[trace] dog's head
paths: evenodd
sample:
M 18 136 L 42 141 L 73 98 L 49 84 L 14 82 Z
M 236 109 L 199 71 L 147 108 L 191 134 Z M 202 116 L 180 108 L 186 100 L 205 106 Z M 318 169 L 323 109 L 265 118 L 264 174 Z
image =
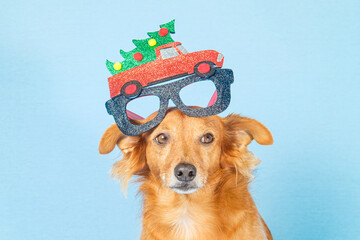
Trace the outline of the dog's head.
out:
M 206 185 L 216 173 L 222 170 L 230 170 L 248 179 L 252 177 L 251 171 L 259 162 L 246 147 L 254 138 L 259 144 L 268 145 L 273 143 L 271 132 L 263 125 L 256 120 L 232 114 L 224 118 L 218 116 L 202 117 L 190 117 L 173 108 L 168 110 L 166 117 L 157 127 L 146 133 L 136 136 L 127 136 L 121 133 L 115 124 L 106 130 L 100 142 L 99 149 L 100 154 L 106 154 L 112 151 L 116 144 L 124 154 L 124 158 L 113 165 L 112 174 L 122 180 L 123 187 L 126 187 L 131 177 L 137 175 L 154 178 L 162 184 L 181 194 L 187 194 L 195 192 Z

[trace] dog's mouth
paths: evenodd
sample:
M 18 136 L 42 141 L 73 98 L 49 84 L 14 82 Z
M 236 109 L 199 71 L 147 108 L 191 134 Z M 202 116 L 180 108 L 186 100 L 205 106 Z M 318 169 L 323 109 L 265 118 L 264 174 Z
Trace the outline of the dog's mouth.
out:
M 196 191 L 200 188 L 194 185 L 196 184 L 185 183 L 184 184 L 172 186 L 170 186 L 171 189 L 177 193 L 182 194 L 188 194 L 196 192 Z

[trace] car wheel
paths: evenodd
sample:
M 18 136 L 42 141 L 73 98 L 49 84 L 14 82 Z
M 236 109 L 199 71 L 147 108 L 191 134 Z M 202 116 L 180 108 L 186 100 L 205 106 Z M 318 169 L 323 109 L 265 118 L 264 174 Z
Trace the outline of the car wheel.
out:
M 124 84 L 121 90 L 120 94 L 125 96 L 128 97 L 133 97 L 139 95 L 142 89 L 142 86 L 140 82 L 135 80 L 133 80 Z
M 216 66 L 213 62 L 209 61 L 202 61 L 204 62 L 200 62 L 195 65 L 194 70 L 195 74 L 201 77 L 207 77 L 212 76 L 215 72 Z

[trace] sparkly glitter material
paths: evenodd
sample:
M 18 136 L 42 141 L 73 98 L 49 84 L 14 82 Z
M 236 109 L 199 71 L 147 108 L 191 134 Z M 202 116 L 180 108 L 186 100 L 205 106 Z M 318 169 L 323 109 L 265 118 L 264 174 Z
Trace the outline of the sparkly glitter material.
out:
M 169 43 L 174 42 L 170 34 L 161 35 L 165 31 L 171 33 L 175 33 L 175 20 L 170 21 L 170 22 L 160 25 L 161 30 L 153 32 L 147 32 L 149 38 L 144 39 L 140 40 L 134 40 L 132 41 L 136 47 L 136 48 L 128 52 L 120 50 L 121 55 L 125 60 L 121 62 L 123 68 L 119 69 L 114 68 L 114 63 L 110 61 L 106 60 L 106 65 L 111 74 L 114 75 L 149 62 L 156 60 L 155 49 L 157 47 Z M 140 53 L 144 57 L 140 60 L 137 60 L 133 57 L 135 53 Z M 156 44 L 152 46 L 148 44 L 151 39 L 155 40 Z
M 112 98 L 106 102 L 106 107 L 109 114 L 113 116 L 120 130 L 125 134 L 131 136 L 138 135 L 147 131 L 157 126 L 165 116 L 169 100 L 171 99 L 179 110 L 185 114 L 192 117 L 204 117 L 218 114 L 225 110 L 228 106 L 231 98 L 230 87 L 234 80 L 233 71 L 229 69 L 215 69 L 214 74 L 209 77 L 201 77 L 194 74 L 174 82 L 162 85 L 152 87 L 144 88 L 135 96 L 127 97 L 121 94 Z M 217 97 L 214 104 L 205 108 L 195 109 L 191 108 L 183 103 L 179 95 L 180 90 L 184 87 L 195 82 L 203 81 L 206 80 L 212 80 L 217 90 Z M 159 97 L 160 101 L 160 108 L 155 118 L 141 125 L 133 125 L 126 114 L 126 108 L 128 103 L 135 98 L 149 95 L 154 95 Z
M 187 53 L 184 54 L 177 46 L 181 46 L 181 42 L 175 42 L 163 45 L 155 49 L 156 55 L 156 60 L 150 62 L 137 67 L 133 68 L 110 77 L 108 79 L 110 94 L 111 99 L 124 91 L 122 90 L 126 83 L 130 81 L 138 81 L 140 85 L 144 87 L 150 85 L 176 78 L 194 73 L 194 72 L 203 77 L 212 75 L 216 67 L 222 67 L 224 59 L 223 57 L 219 63 L 217 60 L 220 53 L 214 50 L 209 50 Z M 205 63 L 211 67 L 211 70 L 207 73 L 200 73 L 197 69 L 201 63 Z

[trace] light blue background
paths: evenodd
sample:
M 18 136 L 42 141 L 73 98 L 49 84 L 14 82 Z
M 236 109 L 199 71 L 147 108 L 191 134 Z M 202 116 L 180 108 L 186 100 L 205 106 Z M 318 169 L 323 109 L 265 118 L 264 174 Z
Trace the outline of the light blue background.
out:
M 0 5 L 0 159 L 0 240 L 33 239 L 97 239 L 138 239 L 141 230 L 140 221 L 141 198 L 136 196 L 136 185 L 130 185 L 128 199 L 121 194 L 119 184 L 110 178 L 108 172 L 113 162 L 120 157 L 119 151 L 101 157 L 96 150 L 103 131 L 114 122 L 103 106 L 109 97 L 107 79 L 110 75 L 105 66 L 105 59 L 120 61 L 119 49 L 133 50 L 132 39 L 147 38 L 146 31 L 156 31 L 160 24 L 176 18 L 176 33 L 173 38 L 183 43 L 189 51 L 215 49 L 225 54 L 224 66 L 234 70 L 236 79 L 233 85 L 231 105 L 222 116 L 232 112 L 255 118 L 264 123 L 273 133 L 275 144 L 271 146 L 260 146 L 255 143 L 250 147 L 263 161 L 258 169 L 251 190 L 260 211 L 273 233 L 275 239 L 339 239 L 360 239 L 360 150 L 359 126 L 360 118 L 359 90 L 360 60 L 360 2 L 355 0 L 323 1 L 239 1 L 62 1 L 2 1 Z

